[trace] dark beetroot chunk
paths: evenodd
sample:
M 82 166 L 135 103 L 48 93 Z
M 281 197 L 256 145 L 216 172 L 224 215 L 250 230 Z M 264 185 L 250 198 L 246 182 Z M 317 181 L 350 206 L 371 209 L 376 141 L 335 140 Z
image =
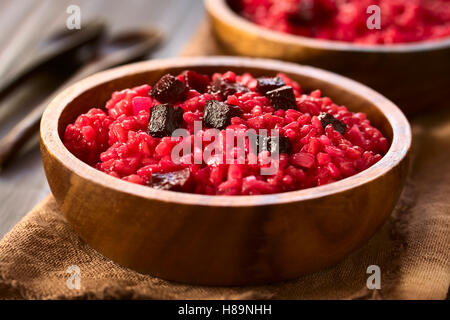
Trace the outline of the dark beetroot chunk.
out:
M 175 77 L 169 74 L 167 74 L 161 78 L 153 87 L 150 92 L 150 95 L 157 100 L 162 103 L 174 103 L 180 101 L 184 99 L 186 94 L 186 85 Z
M 295 95 L 292 87 L 288 86 L 284 86 L 277 89 L 266 92 L 266 96 L 269 98 L 272 105 L 276 110 L 281 109 L 285 110 L 290 109 L 296 109 L 297 107 Z
M 275 152 L 278 148 L 278 153 L 290 153 L 291 151 L 291 146 L 290 142 L 288 138 L 283 136 L 279 136 L 278 139 L 274 139 L 271 137 L 266 137 L 265 139 L 265 143 L 260 147 L 262 147 L 261 151 L 266 149 L 266 150 L 270 152 Z
M 148 132 L 150 136 L 162 138 L 160 137 L 170 136 L 175 129 L 181 128 L 183 120 L 183 110 L 179 107 L 175 107 L 170 104 L 162 104 L 154 106 L 151 110 L 151 116 L 149 122 Z
M 203 93 L 206 91 L 207 87 L 209 84 L 209 77 L 190 70 L 187 70 L 182 73 L 183 77 L 184 75 L 186 86 L 189 88 L 198 91 L 199 93 Z
M 242 113 L 239 107 L 231 105 L 226 103 L 213 100 L 207 101 L 205 106 L 203 119 L 203 123 L 206 127 L 215 128 L 220 130 L 226 128 L 230 123 L 232 117 L 240 116 Z
M 258 153 L 262 151 L 268 151 L 271 153 L 277 150 L 279 154 L 284 153 L 291 153 L 292 147 L 289 139 L 283 136 L 279 136 L 278 139 L 273 139 L 269 136 L 256 135 L 253 134 L 249 136 L 253 151 L 258 151 Z
M 318 117 L 321 122 L 323 128 L 325 129 L 325 128 L 328 124 L 332 125 L 334 129 L 343 135 L 345 134 L 347 127 L 345 123 L 344 122 L 337 119 L 330 114 L 325 112 L 322 112 Z
M 192 177 L 191 171 L 187 168 L 182 170 L 173 172 L 165 173 L 152 173 L 151 178 L 150 186 L 156 189 L 163 190 L 180 191 L 184 191 L 184 192 L 188 191 L 191 187 Z
M 222 78 L 218 78 L 211 82 L 209 89 L 209 93 L 213 93 L 220 94 L 221 96 L 224 100 L 229 96 L 234 94 L 238 92 L 250 92 L 249 88 L 239 83 L 234 82 L 230 82 Z
M 257 79 L 257 85 L 256 90 L 264 95 L 269 91 L 277 89 L 281 87 L 285 86 L 285 84 L 283 80 L 279 77 L 268 78 L 266 77 L 262 77 Z

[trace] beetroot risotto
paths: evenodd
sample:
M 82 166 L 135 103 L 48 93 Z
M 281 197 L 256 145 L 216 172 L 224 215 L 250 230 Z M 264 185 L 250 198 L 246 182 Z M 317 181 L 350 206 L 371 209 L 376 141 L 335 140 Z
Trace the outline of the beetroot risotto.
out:
M 314 38 L 369 44 L 386 44 L 414 42 L 444 38 L 450 36 L 450 0 L 445 0 L 241 0 L 237 9 L 241 15 L 255 23 L 273 30 Z M 373 11 L 367 12 L 367 7 L 377 5 L 380 9 L 380 30 L 367 28 L 367 22 Z
M 318 90 L 305 94 L 299 85 L 283 73 L 273 78 L 264 77 L 255 79 L 251 74 L 237 75 L 230 71 L 223 74 L 215 74 L 211 77 L 191 71 L 185 71 L 178 76 L 164 75 L 153 87 L 146 85 L 113 93 L 104 110 L 95 108 L 79 116 L 74 123 L 67 126 L 64 136 L 64 144 L 79 159 L 108 174 L 127 181 L 160 189 L 212 195 L 244 195 L 267 194 L 297 190 L 327 184 L 351 176 L 368 168 L 381 159 L 389 147 L 388 141 L 379 130 L 372 126 L 364 113 L 352 113 L 344 106 L 338 106 Z M 244 145 L 235 143 L 239 133 L 245 132 Z M 274 170 L 269 174 L 264 174 L 261 169 L 273 166 Z M 207 149 L 214 144 L 216 149 L 206 157 Z M 187 153 L 174 152 L 174 148 L 187 148 Z M 212 139 L 208 132 L 212 130 L 218 134 Z M 181 130 L 184 134 L 174 138 L 174 133 Z

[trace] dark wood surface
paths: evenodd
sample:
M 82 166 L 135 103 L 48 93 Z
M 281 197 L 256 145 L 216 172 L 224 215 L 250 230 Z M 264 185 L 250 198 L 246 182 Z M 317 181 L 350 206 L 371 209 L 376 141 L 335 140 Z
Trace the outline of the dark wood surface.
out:
M 159 26 L 165 33 L 165 43 L 150 56 L 159 58 L 176 56 L 188 41 L 204 16 L 202 2 L 197 0 L 128 0 L 25 0 L 21 1 L 3 0 L 0 3 L 0 78 L 6 77 L 20 68 L 31 58 L 38 42 L 55 30 L 65 27 L 67 16 L 66 9 L 69 4 L 80 5 L 82 14 L 82 22 L 95 17 L 106 19 L 113 33 L 129 28 Z M 48 194 L 49 190 L 42 166 L 36 137 L 28 149 L 6 170 L 0 174 L 0 238 L 13 227 L 34 205 Z M 58 81 L 44 77 L 29 83 L 25 83 L 23 87 L 0 102 L 0 136 L 4 136 L 35 104 L 35 102 L 43 97 L 48 89 L 58 85 Z
M 282 62 L 241 58 L 213 58 L 177 58 L 170 61 L 151 61 L 111 70 L 77 83 L 63 92 L 51 102 L 43 117 L 41 129 L 41 146 L 46 174 L 52 191 L 68 222 L 89 245 L 108 257 L 124 266 L 166 279 L 189 283 L 213 285 L 235 285 L 258 284 L 290 279 L 306 273 L 316 271 L 336 263 L 370 238 L 390 214 L 402 190 L 408 169 L 408 156 L 411 144 L 411 131 L 407 120 L 397 107 L 376 92 L 353 81 L 318 69 Z M 332 184 L 298 191 L 258 196 L 210 196 L 159 190 L 123 181 L 103 173 L 78 160 L 65 148 L 60 138 L 66 125 L 93 105 L 103 105 L 113 91 L 139 85 L 147 81 L 154 84 L 165 73 L 177 74 L 186 68 L 209 74 L 231 70 L 239 74 L 249 72 L 255 76 L 272 76 L 281 71 L 300 83 L 305 90 L 319 88 L 337 103 L 346 105 L 351 111 L 364 111 L 372 123 L 382 131 L 391 142 L 391 149 L 378 163 L 362 173 Z

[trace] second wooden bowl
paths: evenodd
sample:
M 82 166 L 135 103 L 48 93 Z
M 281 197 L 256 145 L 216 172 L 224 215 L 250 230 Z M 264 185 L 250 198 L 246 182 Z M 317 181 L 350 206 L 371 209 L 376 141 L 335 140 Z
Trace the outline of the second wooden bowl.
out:
M 422 111 L 428 111 L 441 108 L 450 108 L 450 42 L 450 38 L 438 41 L 407 44 L 389 45 L 363 46 L 345 42 L 318 40 L 274 31 L 261 27 L 245 19 L 232 10 L 228 0 L 205 0 L 205 4 L 214 32 L 228 53 L 254 57 L 271 58 L 293 61 L 326 69 L 344 75 L 361 82 L 371 87 L 385 95 L 396 103 L 405 113 L 412 114 Z
M 135 64 L 107 71 L 88 78 L 63 91 L 48 106 L 41 123 L 41 148 L 45 170 L 50 187 L 67 220 L 82 239 L 102 254 L 127 267 L 166 279 L 189 283 L 215 285 L 235 285 L 258 284 L 289 279 L 335 264 L 370 238 L 390 214 L 401 192 L 407 172 L 411 135 L 410 126 L 402 113 L 393 103 L 374 91 L 349 79 L 318 69 L 270 60 L 221 57 L 152 61 Z M 209 196 L 157 190 L 123 181 L 100 172 L 79 160 L 66 149 L 61 139 L 66 125 L 94 106 L 102 107 L 114 91 L 146 83 L 153 84 L 165 73 L 177 74 L 186 68 L 209 74 L 231 70 L 237 73 L 249 72 L 256 76 L 270 76 L 282 71 L 302 85 L 305 90 L 321 89 L 323 93 L 353 111 L 365 112 L 374 125 L 392 142 L 388 153 L 375 165 L 359 174 L 332 184 L 293 192 L 256 196 Z

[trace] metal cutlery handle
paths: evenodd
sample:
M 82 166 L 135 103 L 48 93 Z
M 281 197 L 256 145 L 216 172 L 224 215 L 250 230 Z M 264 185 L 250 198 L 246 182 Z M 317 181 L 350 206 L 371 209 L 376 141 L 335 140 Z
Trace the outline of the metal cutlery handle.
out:
M 123 64 L 131 62 L 143 57 L 159 44 L 162 38 L 160 32 L 154 31 L 149 39 L 139 44 L 135 45 L 127 51 L 127 49 L 118 50 L 117 52 L 106 55 L 104 58 L 92 62 L 85 66 L 60 87 L 58 91 L 84 78 L 97 72 Z M 47 105 L 52 99 L 54 95 L 50 98 L 37 106 L 8 132 L 0 141 L 0 169 L 4 168 L 33 135 L 38 131 L 41 117 Z

